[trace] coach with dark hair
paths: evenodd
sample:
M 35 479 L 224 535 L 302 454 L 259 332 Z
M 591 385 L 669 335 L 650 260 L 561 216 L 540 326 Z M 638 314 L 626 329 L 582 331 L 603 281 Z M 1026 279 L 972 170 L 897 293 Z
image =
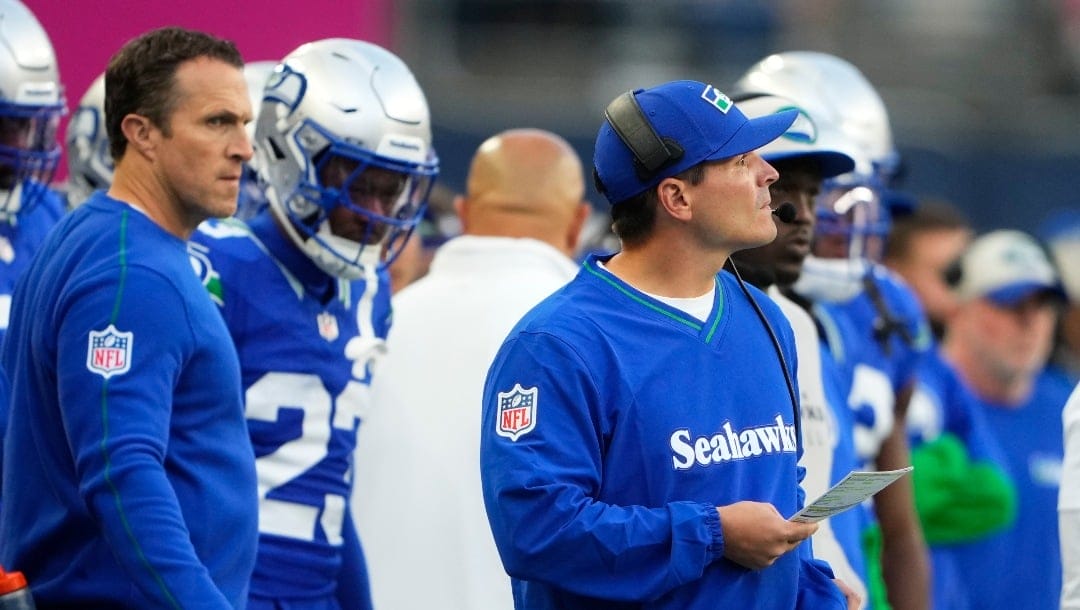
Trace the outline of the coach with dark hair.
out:
M 113 57 L 106 72 L 106 119 L 116 171 L 109 193 L 99 191 L 56 226 L 16 289 L 1 364 L 11 380 L 12 400 L 3 471 L 4 503 L 0 525 L 0 564 L 26 574 L 38 608 L 244 608 L 254 560 L 258 514 L 254 454 L 244 423 L 237 355 L 224 323 L 192 268 L 185 242 L 202 220 L 234 214 L 242 165 L 253 153 L 244 125 L 252 117 L 240 56 L 232 43 L 195 31 L 166 27 L 133 39 Z
M 760 290 L 743 287 L 722 268 L 732 252 L 769 243 L 776 235 L 768 187 L 779 174 L 754 151 L 784 133 L 796 117 L 793 110 L 749 121 L 724 93 L 702 82 L 679 81 L 622 95 L 609 106 L 595 144 L 594 165 L 598 186 L 612 204 L 613 228 L 623 247 L 617 254 L 589 256 L 573 281 L 532 310 L 511 332 L 491 366 L 484 393 L 480 468 L 487 512 L 504 566 L 512 577 L 517 609 L 637 608 L 692 609 L 739 607 L 784 608 L 846 608 L 845 598 L 826 565 L 811 559 L 806 540 L 818 526 L 786 520 L 802 506 L 794 340 L 783 314 Z

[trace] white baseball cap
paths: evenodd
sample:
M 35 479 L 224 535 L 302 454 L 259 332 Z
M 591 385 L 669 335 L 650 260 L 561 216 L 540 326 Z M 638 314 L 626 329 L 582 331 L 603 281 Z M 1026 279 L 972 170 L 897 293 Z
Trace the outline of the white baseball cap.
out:
M 999 230 L 984 235 L 973 241 L 962 256 L 960 277 L 956 293 L 963 299 L 985 298 L 999 305 L 1009 307 L 1036 293 L 1046 292 L 1065 300 L 1065 293 L 1058 274 L 1045 249 L 1030 235 L 1016 230 Z
M 1065 209 L 1050 215 L 1041 225 L 1038 234 L 1053 255 L 1065 291 L 1072 303 L 1080 304 L 1080 209 Z

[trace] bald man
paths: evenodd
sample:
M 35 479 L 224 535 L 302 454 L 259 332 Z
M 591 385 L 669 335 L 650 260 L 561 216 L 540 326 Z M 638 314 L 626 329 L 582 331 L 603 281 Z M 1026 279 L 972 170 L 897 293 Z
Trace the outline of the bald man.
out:
M 566 141 L 554 134 L 536 129 L 515 129 L 492 136 L 478 148 L 470 166 L 465 193 L 454 202 L 464 231 L 437 250 L 427 275 L 405 288 L 393 298 L 394 323 L 387 340 L 388 351 L 372 386 L 372 411 L 359 432 L 353 512 L 365 546 L 376 608 L 439 608 L 445 610 L 512 610 L 510 580 L 503 570 L 485 514 L 479 478 L 479 435 L 483 382 L 500 343 L 524 313 L 575 276 L 578 268 L 571 258 L 590 206 L 585 201 L 582 162 Z

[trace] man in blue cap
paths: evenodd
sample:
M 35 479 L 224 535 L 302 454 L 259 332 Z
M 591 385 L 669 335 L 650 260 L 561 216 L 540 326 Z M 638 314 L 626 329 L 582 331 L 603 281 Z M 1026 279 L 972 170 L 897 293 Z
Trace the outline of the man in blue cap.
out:
M 485 505 L 502 561 L 512 580 L 516 609 L 638 608 L 687 609 L 727 607 L 844 608 L 847 602 L 826 564 L 811 559 L 808 539 L 817 526 L 787 521 L 802 505 L 794 338 L 782 312 L 763 293 L 720 270 L 733 252 L 766 244 L 776 237 L 768 188 L 779 174 L 754 151 L 784 133 L 796 118 L 794 110 L 749 120 L 721 91 L 699 81 L 678 81 L 621 95 L 609 105 L 594 148 L 594 173 L 599 188 L 612 204 L 613 228 L 623 247 L 615 255 L 590 256 L 574 280 L 537 306 L 518 323 L 496 356 L 485 384 L 481 438 L 481 468 Z

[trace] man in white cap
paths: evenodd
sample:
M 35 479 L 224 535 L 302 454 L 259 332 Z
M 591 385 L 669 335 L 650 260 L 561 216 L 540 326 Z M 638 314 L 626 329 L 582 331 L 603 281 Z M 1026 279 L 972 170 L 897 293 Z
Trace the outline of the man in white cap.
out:
M 956 287 L 962 307 L 947 327 L 942 347 L 945 358 L 977 397 L 977 406 L 1005 453 L 1006 467 L 1017 486 L 1018 514 L 1013 525 L 977 542 L 955 545 L 953 552 L 968 604 L 964 607 L 984 609 L 1025 607 L 1035 609 L 1057 608 L 1061 582 L 1057 524 L 1057 501 L 1063 451 L 1061 413 L 1072 388 L 1063 377 L 1046 369 L 1055 326 L 1065 295 L 1057 273 L 1041 245 L 1032 237 L 1019 231 L 999 230 L 976 239 L 961 257 Z

